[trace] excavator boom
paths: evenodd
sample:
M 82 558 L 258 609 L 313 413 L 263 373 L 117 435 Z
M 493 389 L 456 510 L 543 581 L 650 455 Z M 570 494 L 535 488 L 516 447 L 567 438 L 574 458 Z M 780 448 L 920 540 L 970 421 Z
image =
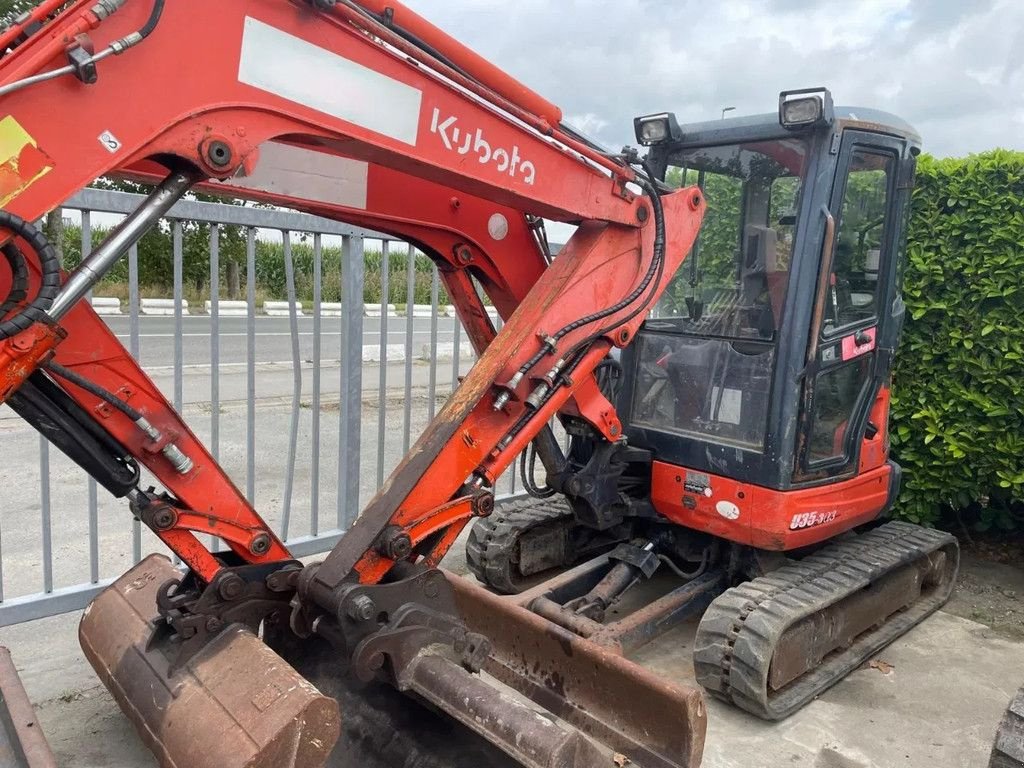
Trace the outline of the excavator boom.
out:
M 611 443 L 621 440 L 623 425 L 594 375 L 611 351 L 628 345 L 696 238 L 706 204 L 698 187 L 663 193 L 633 155 L 609 156 L 562 126 L 557 108 L 398 3 L 279 0 L 84 0 L 45 4 L 5 33 L 0 69 L 0 219 L 10 271 L 0 271 L 0 297 L 18 297 L 0 323 L 0 402 L 6 402 L 129 507 L 189 569 L 184 575 L 161 557 L 148 558 L 100 596 L 83 618 L 80 637 L 87 656 L 165 766 L 315 766 L 327 759 L 339 731 L 337 708 L 270 648 L 300 666 L 313 644 L 327 645 L 333 666 L 364 682 L 383 681 L 430 702 L 528 766 L 592 766 L 622 758 L 647 767 L 696 766 L 703 742 L 704 710 L 699 690 L 665 684 L 637 666 L 437 569 L 467 522 L 492 513 L 496 480 L 556 415 L 571 416 Z M 481 359 L 358 520 L 321 564 L 299 564 L 83 298 L 119 257 L 181 197 L 198 189 L 304 210 L 409 238 L 434 260 Z M 31 223 L 101 175 L 154 182 L 152 195 L 70 274 L 62 274 L 46 239 Z M 541 217 L 580 224 L 577 232 L 554 260 L 538 245 L 534 223 Z M 490 323 L 476 286 L 481 286 L 506 321 L 498 333 Z M 231 551 L 210 552 L 201 533 L 221 538 Z M 138 477 L 144 467 L 163 490 L 143 490 Z M 620 695 L 649 702 L 637 709 L 620 707 Z M 332 174 L 350 173 L 356 185 L 343 188 Z

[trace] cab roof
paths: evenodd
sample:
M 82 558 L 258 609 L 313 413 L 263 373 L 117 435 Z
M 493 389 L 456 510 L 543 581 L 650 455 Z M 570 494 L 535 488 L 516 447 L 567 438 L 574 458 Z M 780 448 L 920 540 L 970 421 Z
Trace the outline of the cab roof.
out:
M 810 128 L 803 132 L 785 129 L 780 125 L 778 113 L 763 113 L 681 125 L 682 141 L 672 147 L 677 150 L 685 147 L 791 137 L 819 129 Z M 921 137 L 912 126 L 900 117 L 880 110 L 864 107 L 836 106 L 834 110 L 835 116 L 835 128 L 852 128 L 891 135 L 906 139 L 912 147 L 921 148 Z

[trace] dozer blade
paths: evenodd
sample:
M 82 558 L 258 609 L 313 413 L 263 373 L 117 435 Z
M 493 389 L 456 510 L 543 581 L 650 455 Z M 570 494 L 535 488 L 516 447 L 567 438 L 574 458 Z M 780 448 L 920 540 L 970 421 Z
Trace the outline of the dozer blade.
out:
M 466 579 L 447 572 L 460 612 L 469 629 L 489 637 L 493 648 L 479 683 L 492 679 L 533 703 L 540 715 L 513 725 L 508 720 L 508 707 L 495 706 L 484 710 L 476 706 L 472 694 L 461 698 L 441 669 L 426 668 L 424 678 L 430 693 L 424 696 L 503 749 L 509 739 L 551 739 L 551 715 L 571 732 L 578 733 L 577 757 L 560 762 L 539 760 L 525 765 L 594 768 L 629 764 L 645 768 L 697 768 L 701 762 L 706 729 L 706 711 L 700 689 L 671 684 L 613 651 L 590 642 L 546 620 L 506 598 L 498 596 Z
M 80 643 L 92 666 L 165 768 L 318 768 L 324 764 L 340 733 L 338 703 L 321 693 L 252 633 L 241 626 L 231 626 L 171 675 L 169 660 L 160 648 L 146 650 L 156 612 L 158 588 L 167 580 L 181 576 L 167 558 L 153 554 L 134 567 L 98 596 L 86 610 L 79 629 Z

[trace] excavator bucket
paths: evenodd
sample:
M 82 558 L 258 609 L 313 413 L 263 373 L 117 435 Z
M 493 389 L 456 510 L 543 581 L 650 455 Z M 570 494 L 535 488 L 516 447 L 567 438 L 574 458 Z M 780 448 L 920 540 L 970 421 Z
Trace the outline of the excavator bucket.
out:
M 99 595 L 86 610 L 79 628 L 80 643 L 93 668 L 135 726 L 141 737 L 165 768 L 307 768 L 323 765 L 338 738 L 340 723 L 337 702 L 325 696 L 251 632 L 240 626 L 230 626 L 174 673 L 162 647 L 148 648 L 153 633 L 157 591 L 164 582 L 181 576 L 166 557 L 150 555 Z
M 707 724 L 701 691 L 670 684 L 615 653 L 576 636 L 456 575 L 446 573 L 467 628 L 491 639 L 492 651 L 480 674 L 471 674 L 451 660 L 443 647 L 423 647 L 402 674 L 403 688 L 413 699 L 372 686 L 354 693 L 335 657 L 314 642 L 289 644 L 286 651 L 294 667 L 245 628 L 230 627 L 174 673 L 163 646 L 150 647 L 159 586 L 179 574 L 165 557 L 151 556 L 120 578 L 94 601 L 81 621 L 80 640 L 90 662 L 163 766 L 198 768 L 305 768 L 391 765 L 456 766 L 467 743 L 481 745 L 469 762 L 476 768 L 591 768 L 629 764 L 649 768 L 698 768 Z M 414 699 L 444 713 L 461 726 L 453 737 L 439 740 L 437 730 L 455 727 L 449 724 L 425 725 L 430 716 Z

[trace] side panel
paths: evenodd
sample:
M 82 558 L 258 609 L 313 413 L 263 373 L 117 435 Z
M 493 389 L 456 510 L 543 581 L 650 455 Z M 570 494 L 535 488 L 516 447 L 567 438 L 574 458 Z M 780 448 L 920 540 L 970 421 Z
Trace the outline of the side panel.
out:
M 738 482 L 729 478 L 707 474 L 656 461 L 653 465 L 651 500 L 656 510 L 674 523 L 742 544 L 773 551 L 787 551 L 819 543 L 875 519 L 889 504 L 893 467 L 887 464 L 851 479 L 820 487 L 788 491 L 779 491 Z

